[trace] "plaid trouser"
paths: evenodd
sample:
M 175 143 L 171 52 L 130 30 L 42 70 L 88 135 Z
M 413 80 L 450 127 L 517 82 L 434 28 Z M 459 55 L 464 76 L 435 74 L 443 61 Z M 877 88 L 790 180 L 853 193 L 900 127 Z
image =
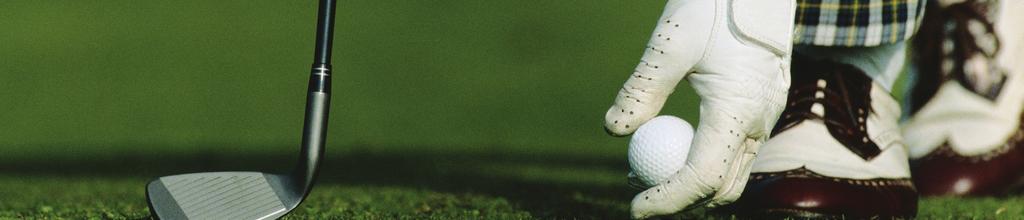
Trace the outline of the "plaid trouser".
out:
M 868 47 L 896 43 L 908 39 L 916 32 L 920 19 L 923 15 L 926 0 L 797 0 L 797 7 L 793 43 L 800 45 L 855 47 Z

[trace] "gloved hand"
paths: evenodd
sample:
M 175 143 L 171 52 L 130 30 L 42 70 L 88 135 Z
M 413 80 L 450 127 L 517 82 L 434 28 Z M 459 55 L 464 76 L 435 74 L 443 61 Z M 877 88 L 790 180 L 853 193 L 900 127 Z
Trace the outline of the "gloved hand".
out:
M 669 0 L 640 63 L 619 92 L 614 104 L 606 114 L 605 128 L 611 135 L 622 136 L 631 134 L 642 124 L 657 115 L 680 80 L 686 77 L 700 97 L 700 119 L 689 157 L 685 166 L 666 181 L 637 195 L 632 202 L 632 214 L 635 219 L 675 213 L 699 202 L 714 206 L 736 201 L 746 184 L 751 165 L 760 145 L 767 139 L 784 106 L 789 85 L 790 59 L 795 0 L 768 1 L 760 0 Z

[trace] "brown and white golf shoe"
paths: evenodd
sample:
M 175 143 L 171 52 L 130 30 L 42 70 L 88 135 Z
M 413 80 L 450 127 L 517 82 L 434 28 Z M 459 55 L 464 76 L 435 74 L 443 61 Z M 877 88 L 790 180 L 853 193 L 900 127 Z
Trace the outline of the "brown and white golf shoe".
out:
M 911 218 L 917 214 L 917 193 L 911 181 L 906 150 L 901 140 L 898 124 L 900 107 L 893 97 L 859 69 L 853 66 L 829 61 L 813 61 L 794 55 L 791 87 L 786 108 L 775 127 L 772 136 L 761 149 L 753 165 L 751 177 L 739 201 L 729 208 L 743 216 L 759 219 L 776 217 L 861 219 L 866 218 Z
M 942 4 L 930 4 L 918 36 L 933 36 L 928 38 L 919 38 L 913 43 L 918 79 L 910 98 L 911 115 L 902 128 L 909 149 L 915 183 L 922 195 L 999 195 L 1018 186 L 1024 173 L 1024 111 L 1024 30 L 1024 1 L 968 1 L 938 1 Z

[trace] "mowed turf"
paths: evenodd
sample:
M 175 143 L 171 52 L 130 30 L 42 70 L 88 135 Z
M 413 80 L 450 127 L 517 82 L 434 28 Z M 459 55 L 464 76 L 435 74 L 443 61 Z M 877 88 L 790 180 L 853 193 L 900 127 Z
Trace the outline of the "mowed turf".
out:
M 623 159 L 618 157 L 561 155 L 555 154 L 456 152 L 380 152 L 369 150 L 330 155 L 316 187 L 308 199 L 287 218 L 292 219 L 623 219 L 628 217 L 629 201 L 636 192 L 625 184 Z M 213 167 L 229 170 L 280 170 L 275 164 L 290 164 L 290 157 L 277 155 L 252 155 L 242 158 L 212 153 L 199 155 L 124 155 L 115 161 L 88 159 L 55 163 L 51 161 L 21 161 L 21 165 L 34 166 L 11 170 L 8 162 L 2 162 L 4 175 L 0 175 L 0 218 L 53 219 L 136 219 L 149 217 L 143 186 L 151 177 L 183 171 L 200 171 Z M 925 198 L 920 204 L 920 219 L 1020 219 L 1024 214 L 1024 199 L 1018 196 L 1002 198 Z M 733 219 L 728 213 L 716 213 L 697 210 L 675 216 L 680 219 Z M 146 160 L 154 162 L 145 166 L 121 167 L 120 164 L 145 164 Z M 251 163 L 255 160 L 271 163 Z M 166 161 L 181 161 L 167 165 Z

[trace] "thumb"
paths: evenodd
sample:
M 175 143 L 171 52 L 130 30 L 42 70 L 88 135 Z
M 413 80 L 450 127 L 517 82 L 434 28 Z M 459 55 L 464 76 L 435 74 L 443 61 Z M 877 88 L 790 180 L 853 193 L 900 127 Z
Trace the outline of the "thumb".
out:
M 714 196 L 710 198 L 711 206 L 716 206 L 729 203 L 737 199 L 745 186 L 753 161 L 759 148 L 769 134 L 763 129 L 764 119 L 744 114 L 738 114 L 725 108 L 706 110 L 702 109 L 701 124 L 697 129 L 691 151 L 697 157 L 691 157 L 686 163 L 699 171 L 695 177 L 711 187 L 711 191 L 715 192 Z
M 754 74 L 694 74 L 691 78 L 692 84 L 702 99 L 700 124 L 697 128 L 690 155 L 695 155 L 688 158 L 687 164 L 699 171 L 697 178 L 712 187 L 713 191 L 718 192 L 709 200 L 712 206 L 722 205 L 737 200 L 744 187 L 752 165 L 760 146 L 766 141 L 772 128 L 783 110 L 788 88 L 788 71 L 781 69 L 779 74 L 771 74 L 767 77 Z

